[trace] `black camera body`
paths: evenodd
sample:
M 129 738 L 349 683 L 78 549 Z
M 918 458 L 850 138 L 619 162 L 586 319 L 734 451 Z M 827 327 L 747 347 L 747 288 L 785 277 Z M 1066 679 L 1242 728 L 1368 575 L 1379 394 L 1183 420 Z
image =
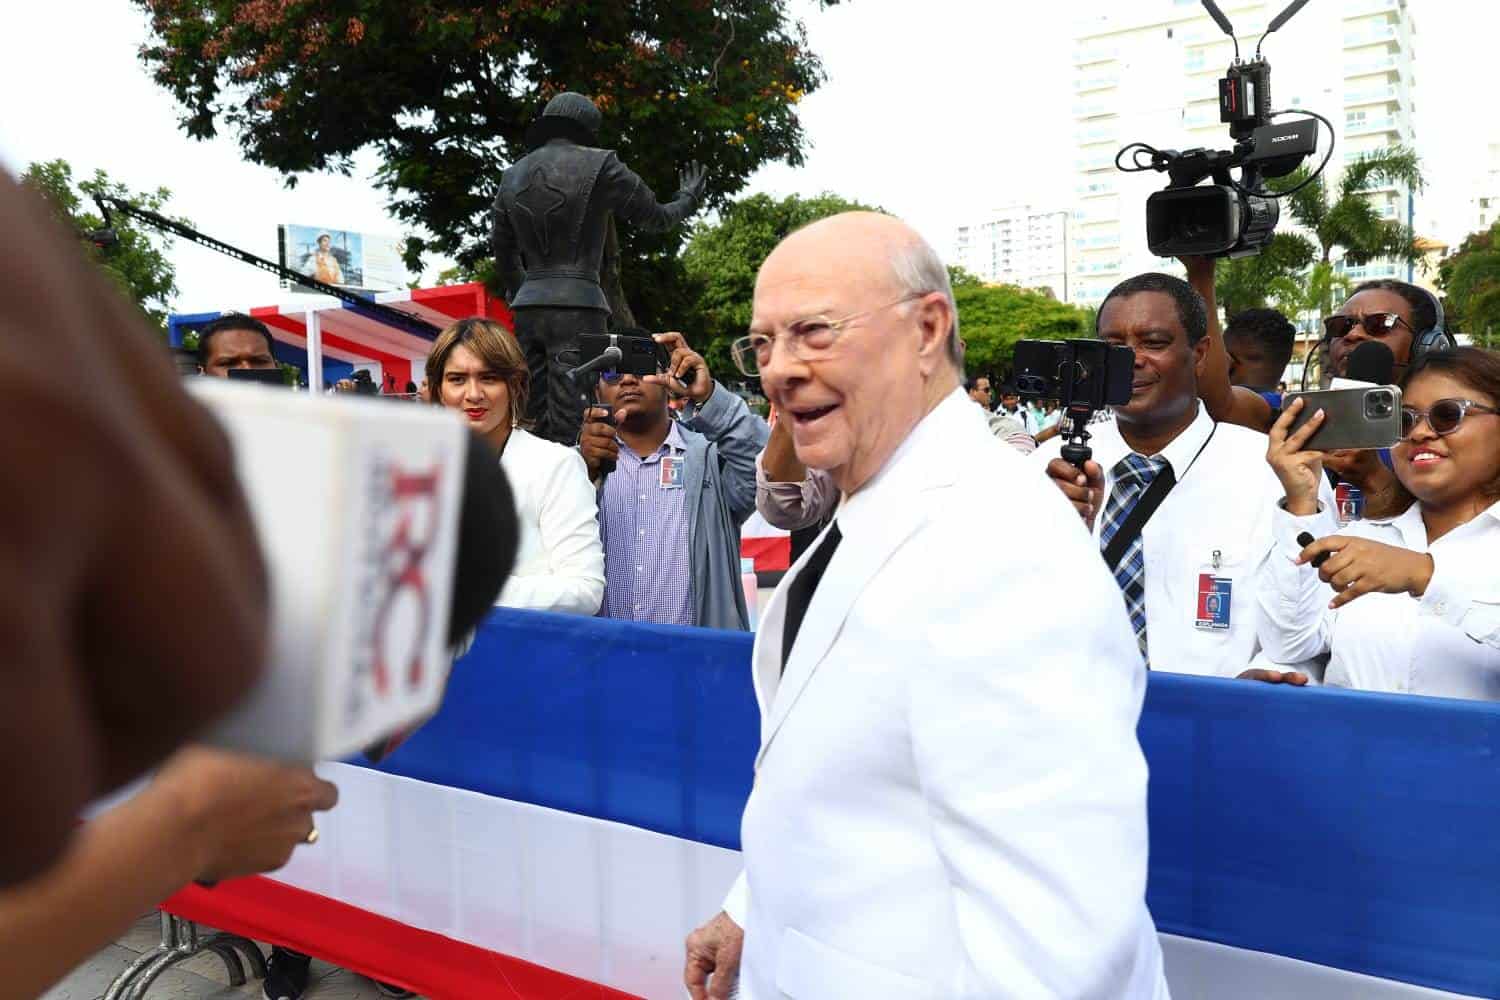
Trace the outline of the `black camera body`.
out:
M 1071 339 L 1062 341 L 1022 340 L 1016 343 L 1013 357 L 1014 381 L 1018 394 L 1024 397 L 1058 400 L 1065 410 L 1085 408 L 1092 412 L 1109 406 L 1128 404 L 1132 394 L 1134 352 L 1128 347 L 1112 345 L 1098 339 Z
M 1143 143 L 1132 143 L 1117 154 L 1116 167 L 1127 172 L 1154 170 L 1170 174 L 1168 187 L 1149 196 L 1146 207 L 1147 241 L 1152 253 L 1162 257 L 1241 257 L 1257 254 L 1269 243 L 1279 219 L 1278 193 L 1260 190 L 1263 179 L 1287 176 L 1317 149 L 1317 114 L 1285 125 L 1271 121 L 1279 114 L 1271 108 L 1270 64 L 1258 54 L 1250 61 L 1240 61 L 1236 39 L 1236 56 L 1219 83 L 1220 120 L 1229 126 L 1233 150 L 1158 150 Z M 1234 38 L 1233 28 L 1212 0 L 1203 0 L 1204 6 L 1226 34 Z M 1296 0 L 1270 23 L 1267 34 L 1278 29 L 1307 2 Z M 1132 165 L 1126 166 L 1120 161 L 1133 150 Z
M 1018 394 L 1024 397 L 1058 400 L 1065 414 L 1067 440 L 1062 449 L 1062 457 L 1080 469 L 1091 456 L 1087 427 L 1095 412 L 1109 406 L 1124 405 L 1131 400 L 1135 354 L 1132 349 L 1095 339 L 1071 339 L 1062 341 L 1022 340 L 1016 343 L 1013 358 L 1013 379 Z

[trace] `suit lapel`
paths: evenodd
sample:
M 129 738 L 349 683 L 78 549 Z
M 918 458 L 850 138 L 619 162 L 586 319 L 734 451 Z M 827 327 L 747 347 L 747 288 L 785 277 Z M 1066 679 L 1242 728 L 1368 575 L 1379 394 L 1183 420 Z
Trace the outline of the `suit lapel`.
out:
M 757 693 L 762 715 L 762 743 L 755 762 L 758 769 L 777 734 L 841 632 L 858 597 L 897 549 L 923 525 L 930 507 L 923 494 L 949 486 L 957 480 L 957 470 L 997 442 L 988 432 L 983 413 L 958 389 L 919 424 L 875 479 L 840 508 L 837 517 L 844 537 L 815 592 L 783 675 L 780 658 L 788 588 L 817 545 L 809 548 L 782 581 L 768 605 L 757 638 L 754 659 Z
M 883 525 L 870 516 L 859 516 L 857 525 L 845 530 L 845 537 L 819 583 L 801 627 L 784 673 L 780 673 L 780 646 L 785 622 L 786 592 L 793 574 L 783 581 L 767 613 L 776 612 L 774 622 L 768 622 L 757 655 L 757 676 L 770 696 L 762 699 L 762 744 L 756 760 L 757 769 L 782 726 L 843 627 L 860 593 L 895 551 L 922 523 L 921 511 L 909 508 L 899 521 L 888 515 Z

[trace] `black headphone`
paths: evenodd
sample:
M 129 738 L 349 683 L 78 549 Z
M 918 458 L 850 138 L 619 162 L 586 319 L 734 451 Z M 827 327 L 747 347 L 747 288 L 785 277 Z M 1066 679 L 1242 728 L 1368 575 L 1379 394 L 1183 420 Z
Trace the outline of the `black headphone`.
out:
M 1425 330 L 1415 334 L 1411 351 L 1411 366 L 1414 367 L 1422 362 L 1428 354 L 1437 351 L 1454 350 L 1458 345 L 1456 339 L 1445 329 L 1445 312 L 1440 298 L 1428 289 L 1415 285 L 1411 285 L 1428 297 L 1434 307 L 1435 323 Z

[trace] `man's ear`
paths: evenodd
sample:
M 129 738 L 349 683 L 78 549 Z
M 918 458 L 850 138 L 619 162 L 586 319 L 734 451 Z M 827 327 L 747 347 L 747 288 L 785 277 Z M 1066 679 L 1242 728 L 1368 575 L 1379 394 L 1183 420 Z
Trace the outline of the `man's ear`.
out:
M 1195 376 L 1199 379 L 1203 378 L 1209 347 L 1209 336 L 1206 334 L 1191 346 L 1194 358 L 1194 368 Z
M 939 365 L 947 363 L 948 343 L 956 318 L 953 308 L 945 296 L 938 293 L 928 293 L 917 307 L 917 316 L 920 335 L 919 353 L 922 373 L 926 375 L 937 369 Z

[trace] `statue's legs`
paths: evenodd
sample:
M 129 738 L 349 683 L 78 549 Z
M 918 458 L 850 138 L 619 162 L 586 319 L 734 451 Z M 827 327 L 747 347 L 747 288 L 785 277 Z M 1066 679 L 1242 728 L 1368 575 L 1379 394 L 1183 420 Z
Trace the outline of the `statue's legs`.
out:
M 582 419 L 583 395 L 567 376 L 568 371 L 579 364 L 578 341 L 579 334 L 605 334 L 608 326 L 608 313 L 602 310 L 535 307 L 523 307 L 514 311 L 517 338 L 526 356 L 530 377 L 530 396 L 526 418 L 533 424 L 532 431 L 539 436 L 571 447 L 578 442 Z

